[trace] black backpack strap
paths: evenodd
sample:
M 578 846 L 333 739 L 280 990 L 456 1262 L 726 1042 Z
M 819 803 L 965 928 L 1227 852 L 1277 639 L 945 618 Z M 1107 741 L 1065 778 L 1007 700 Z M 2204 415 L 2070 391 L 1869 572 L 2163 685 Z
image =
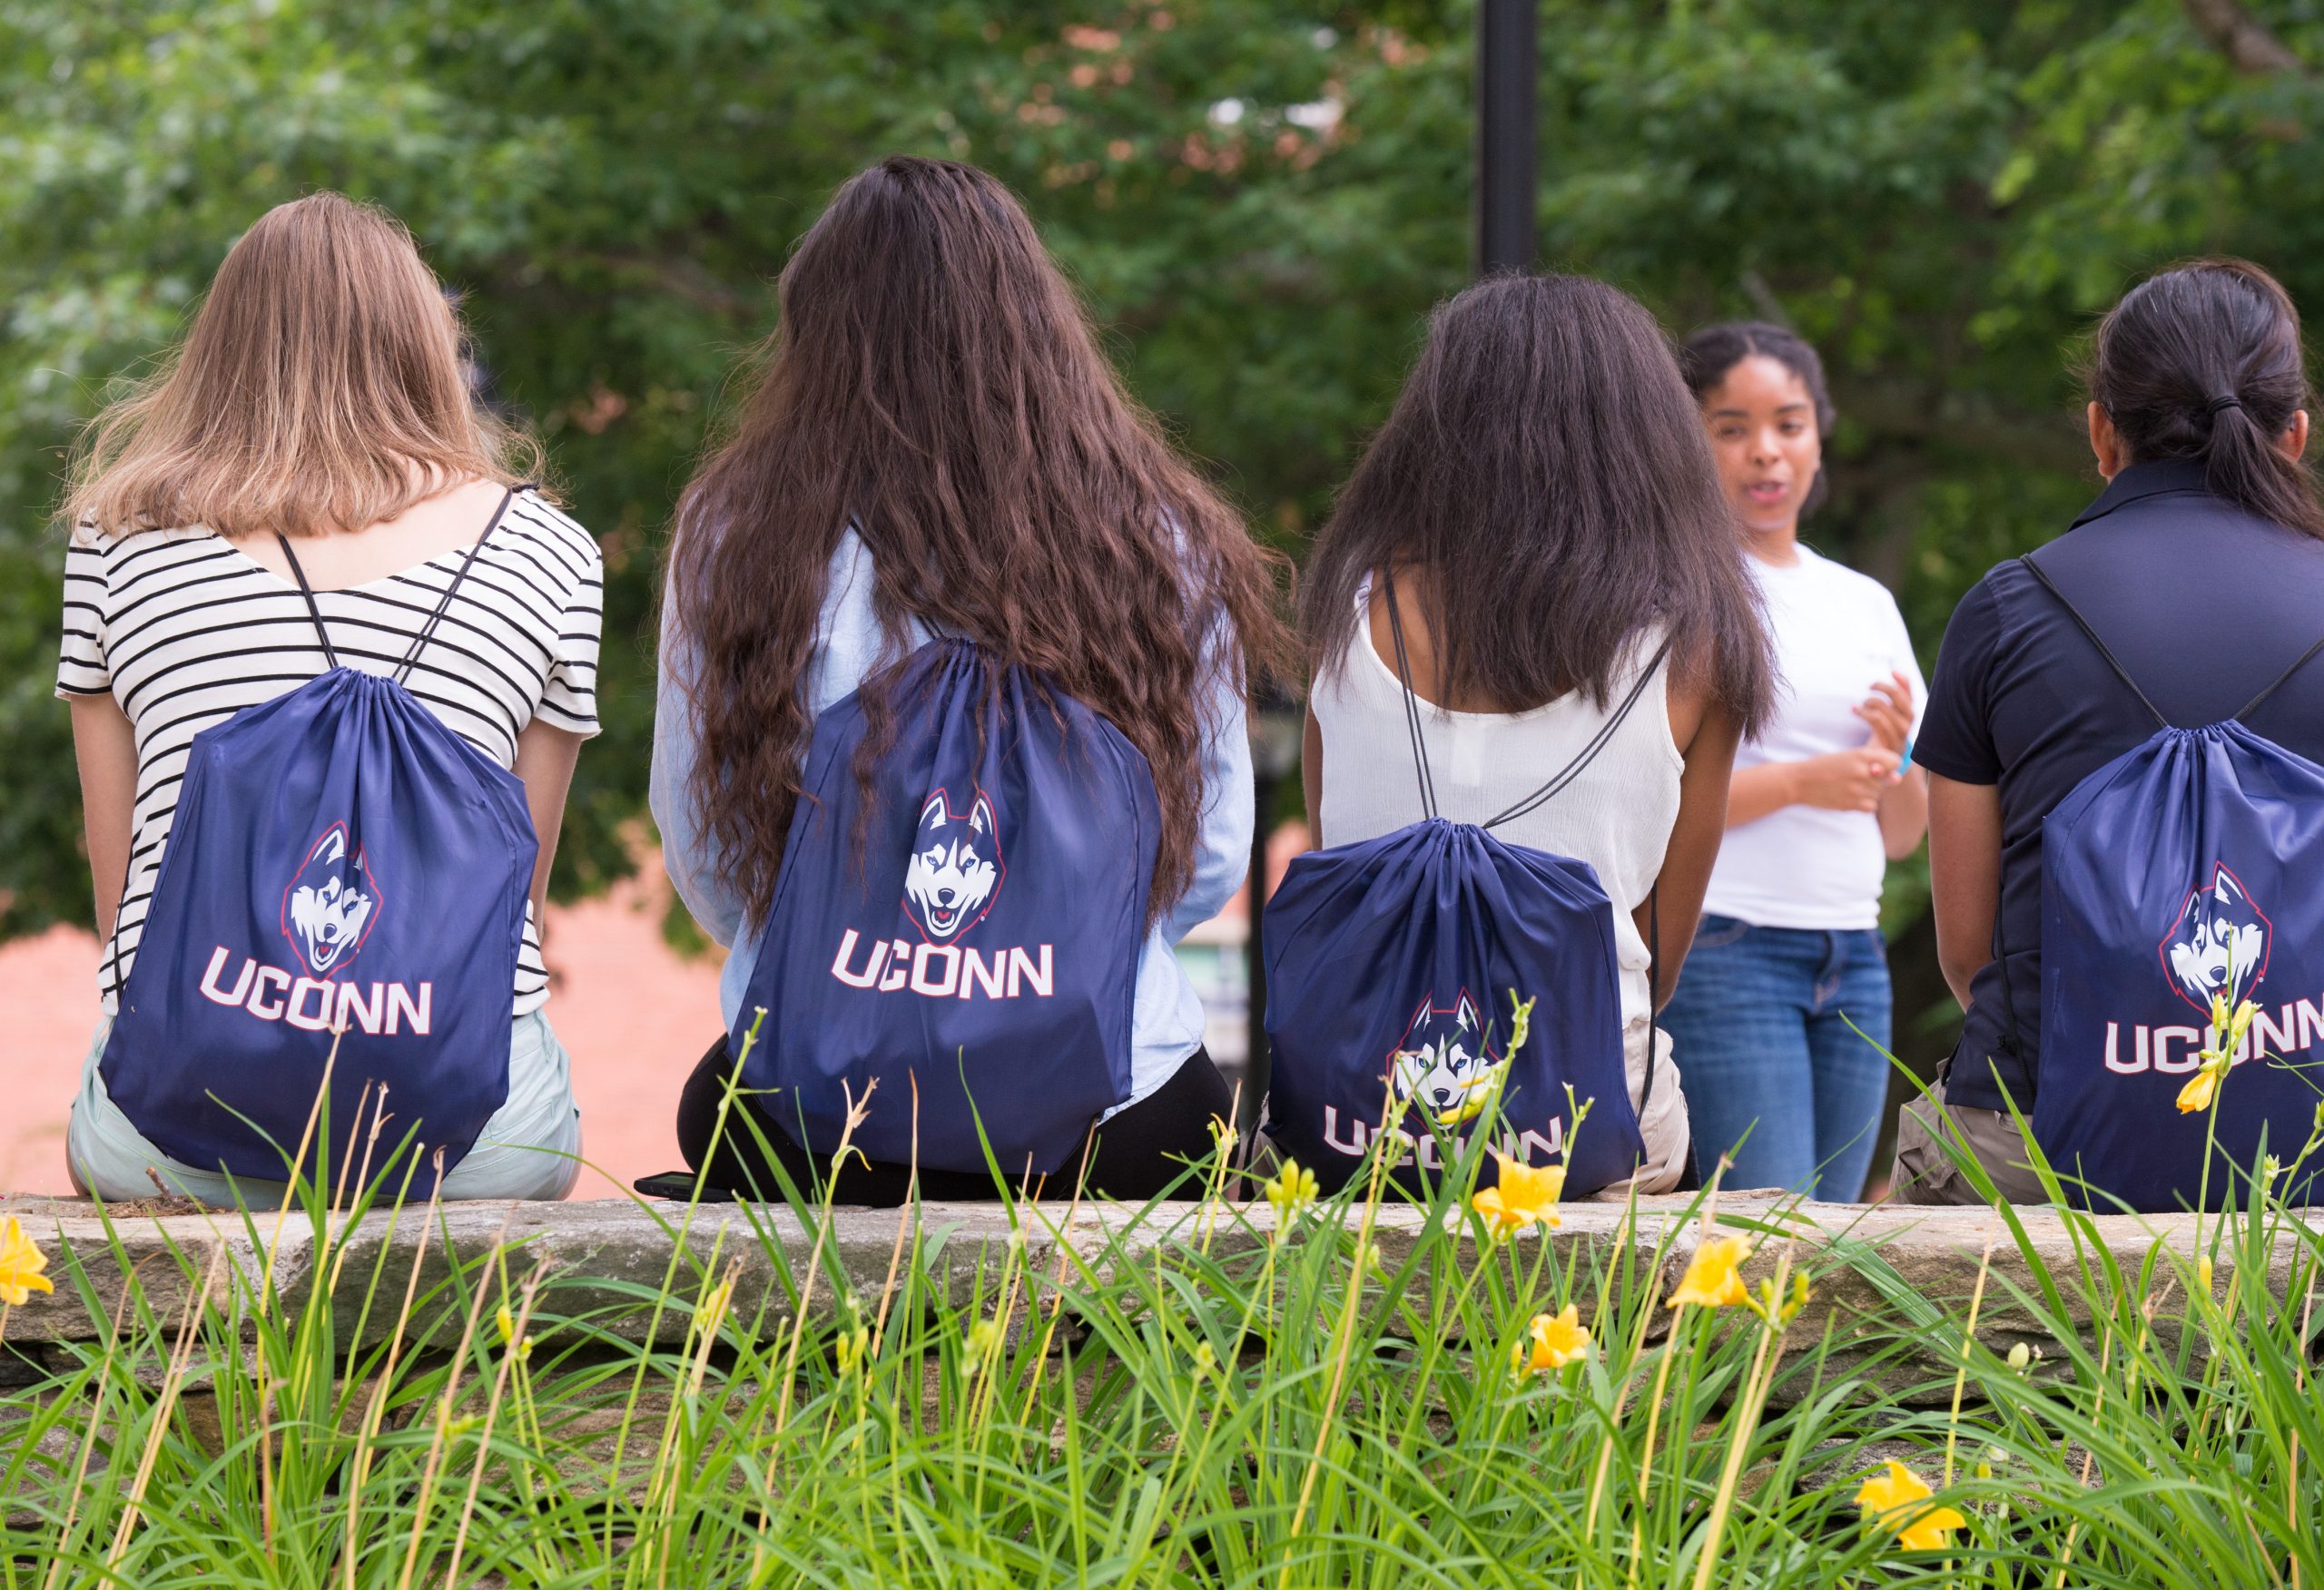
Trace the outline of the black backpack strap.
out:
M 2063 594 L 2051 577 L 2029 554 L 2017 560 L 2058 602 L 2110 667 L 2130 690 L 2160 727 L 2170 727 L 2169 721 L 2154 705 L 2127 670 L 2081 613 Z
M 2169 723 L 2083 615 L 2065 596 L 2045 571 L 2028 555 L 2018 560 L 2063 606 L 2117 675 L 2121 677 L 2162 727 Z M 2324 637 L 2320 637 L 2230 717 L 2243 720 L 2264 705 L 2283 684 L 2324 650 Z
M 1667 639 L 1653 655 L 1628 693 L 1593 737 L 1568 764 L 1531 793 L 1479 826 L 1490 829 L 1530 814 L 1562 791 L 1595 761 L 1653 682 L 1670 647 Z
M 1637 1113 L 1641 1124 L 1654 1088 L 1659 1054 L 1657 1017 L 1659 1014 L 1660 978 L 1660 955 L 1658 881 L 1649 888 L 1649 991 L 1647 1070 Z
M 308 581 L 289 539 L 278 531 L 277 539 L 310 616 L 329 669 L 338 669 L 340 664 L 327 633 L 316 596 Z
M 1421 798 L 1425 817 L 1434 819 L 1439 813 L 1423 743 L 1418 700 L 1412 687 L 1408 657 L 1393 571 L 1384 568 L 1382 577 L 1394 649 L 1397 672 L 1414 760 Z
M 415 639 L 393 677 L 397 683 L 405 684 L 422 650 L 438 629 L 463 580 L 467 576 L 486 541 L 501 522 L 517 492 L 533 489 L 531 482 L 505 488 L 504 496 L 477 541 L 471 545 L 441 596 L 437 606 Z
M 2324 650 L 2324 638 L 2319 638 L 2286 669 L 2233 715 L 2239 720 L 2245 719 L 2266 702 L 2293 674 Z

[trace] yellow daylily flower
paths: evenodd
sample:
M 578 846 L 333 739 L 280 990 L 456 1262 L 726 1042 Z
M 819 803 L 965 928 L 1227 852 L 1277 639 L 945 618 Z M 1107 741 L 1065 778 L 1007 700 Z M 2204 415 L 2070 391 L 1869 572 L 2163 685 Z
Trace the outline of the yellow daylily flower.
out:
M 1478 1191 L 1471 1199 L 1474 1210 L 1492 1222 L 1494 1238 L 1505 1237 L 1534 1222 L 1555 1228 L 1562 1223 L 1557 1209 L 1568 1171 L 1562 1163 L 1535 1168 L 1493 1151 L 1497 1170 L 1496 1185 Z
M 2225 1056 L 2207 1052 L 2202 1064 L 2177 1094 L 2176 1106 L 2181 1114 L 2199 1113 L 2211 1108 L 2227 1066 Z
M 1286 1157 L 1275 1177 L 1264 1183 L 1265 1196 L 1275 1212 L 1279 1224 L 1286 1223 L 1303 1209 L 1316 1201 L 1319 1184 L 1313 1172 Z
M 1866 1478 L 1856 1497 L 1856 1504 L 1866 1515 L 1866 1523 L 1887 1529 L 1906 1550 L 1937 1550 L 1948 1546 L 1951 1531 L 1965 1526 L 1966 1520 L 1954 1508 L 1920 1506 L 1934 1496 L 1930 1487 L 1903 1464 L 1890 1459 L 1884 1474 Z
M 1530 1321 L 1527 1339 L 1517 1344 L 1512 1352 L 1512 1368 L 1519 1376 L 1558 1370 L 1586 1357 L 1591 1343 L 1590 1333 L 1578 1322 L 1578 1305 L 1569 1304 L 1557 1314 L 1539 1313 Z
M 987 1359 L 994 1354 L 1002 1342 L 1001 1327 L 997 1320 L 980 1320 L 964 1334 L 963 1343 L 965 1374 L 972 1379 L 985 1368 Z
M 1458 1102 L 1436 1111 L 1433 1116 L 1439 1124 L 1447 1126 L 1462 1125 L 1482 1115 L 1493 1101 L 1498 1086 L 1509 1069 L 1509 1061 L 1504 1060 L 1482 1074 L 1460 1085 Z
M 497 1307 L 495 1316 L 496 1331 L 503 1347 L 513 1350 L 519 1362 L 527 1360 L 534 1347 L 534 1338 L 527 1334 L 519 1340 L 516 1335 L 515 1320 L 507 1305 L 504 1302 Z
M 1749 1297 L 1738 1271 L 1752 1251 L 1750 1242 L 1741 1237 L 1714 1237 L 1700 1242 L 1667 1306 L 1674 1308 L 1687 1303 L 1713 1308 L 1748 1303 Z
M 54 1293 L 54 1284 L 44 1273 L 48 1259 L 24 1232 L 17 1218 L 10 1215 L 0 1229 L 0 1303 L 16 1307 L 27 1303 L 31 1292 Z
M 859 1325 L 852 1330 L 840 1333 L 834 1344 L 836 1366 L 842 1376 L 852 1376 L 866 1357 L 870 1340 L 869 1327 Z
M 2241 1001 L 2232 1012 L 2229 1010 L 2223 995 L 2215 993 L 2212 999 L 2211 1026 L 2220 1048 L 2231 1055 L 2238 1050 L 2256 1015 L 2258 1007 L 2248 998 Z

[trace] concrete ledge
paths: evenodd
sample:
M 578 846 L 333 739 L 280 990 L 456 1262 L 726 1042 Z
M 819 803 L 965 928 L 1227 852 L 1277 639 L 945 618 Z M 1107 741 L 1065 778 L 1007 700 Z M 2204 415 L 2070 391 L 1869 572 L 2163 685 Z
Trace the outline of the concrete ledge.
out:
M 738 1264 L 734 1320 L 786 1324 L 815 1239 L 787 1210 L 706 1204 L 691 1213 L 675 1203 L 605 1202 L 448 1204 L 424 1245 L 422 1291 L 449 1277 L 447 1250 L 470 1262 L 505 1247 L 512 1282 L 540 1269 L 548 1286 L 541 1309 L 629 1340 L 684 1336 L 684 1308 L 655 1310 L 639 1300 L 669 1287 L 682 1301 L 699 1294 L 707 1277 Z M 124 1269 L 137 1272 L 154 1314 L 170 1320 L 206 1276 L 222 1303 L 230 1269 L 255 1287 L 272 1243 L 275 1282 L 294 1310 L 328 1292 L 342 1338 L 385 1339 L 420 1244 L 421 1210 L 369 1214 L 350 1229 L 333 1276 L 317 1277 L 311 1222 L 295 1212 L 277 1228 L 276 1216 L 123 1213 L 105 1221 L 84 1201 L 17 1197 L 0 1202 L 48 1251 L 57 1291 L 10 1311 L 6 1340 L 18 1350 L 96 1340 L 121 1301 Z M 1797 1350 L 1832 1332 L 1837 1362 L 1848 1364 L 1858 1339 L 1926 1328 L 1932 1356 L 1955 1350 L 1963 1305 L 1991 1253 L 1978 1337 L 2000 1352 L 2020 1340 L 2045 1344 L 2049 1333 L 2012 1290 L 2037 1291 L 2033 1267 L 2009 1228 L 1991 1211 L 1797 1203 L 1766 1194 L 1726 1194 L 1717 1207 L 1721 1227 L 1751 1232 L 1758 1247 L 1747 1275 L 1770 1274 L 1785 1246 L 1817 1275 L 1815 1298 L 1788 1339 Z M 1562 1226 L 1546 1237 L 1564 1255 L 1580 1247 L 1584 1270 L 1630 1253 L 1640 1271 L 1657 1265 L 1657 1294 L 1669 1291 L 1699 1238 L 1684 1198 L 1643 1199 L 1633 1220 L 1619 1204 L 1567 1205 Z M 1084 1205 L 1066 1229 L 1067 1210 L 1044 1206 L 1027 1220 L 1026 1258 L 1052 1271 L 1063 1246 L 1087 1262 L 1117 1264 L 1198 1239 L 1206 1212 L 1198 1203 L 1172 1203 L 1142 1222 L 1118 1207 Z M 993 1203 L 923 1205 L 921 1274 L 951 1301 L 965 1302 L 1012 1239 L 1007 1212 Z M 859 1300 L 875 1303 L 908 1237 L 908 1212 L 840 1209 L 832 1216 L 825 1243 Z M 2196 1222 L 2186 1216 L 2088 1218 L 2082 1228 L 2134 1278 L 2158 1242 L 2191 1254 Z M 2064 1218 L 2053 1210 L 2017 1210 L 2033 1251 L 2054 1275 L 2073 1275 L 2099 1252 L 2079 1251 Z M 1274 1222 L 1264 1202 L 1234 1214 L 1213 1211 L 1212 1255 L 1258 1247 Z M 1384 1258 L 1393 1268 L 1408 1256 L 1425 1220 L 1421 1211 L 1391 1205 L 1374 1228 Z M 2276 1244 L 2269 1289 L 2279 1295 L 2290 1284 L 2292 1242 L 2289 1232 Z M 829 1314 L 835 1302 L 827 1271 L 810 1299 L 811 1318 Z M 2065 1294 L 2077 1330 L 2089 1324 L 2086 1304 L 2071 1285 Z M 376 1267 L 379 1304 L 362 1308 Z M 2152 1283 L 2157 1294 L 2177 1284 L 2163 1272 Z M 1324 1231 L 1308 1216 L 1307 1242 Z M 85 1276 L 87 1303 L 72 1272 Z

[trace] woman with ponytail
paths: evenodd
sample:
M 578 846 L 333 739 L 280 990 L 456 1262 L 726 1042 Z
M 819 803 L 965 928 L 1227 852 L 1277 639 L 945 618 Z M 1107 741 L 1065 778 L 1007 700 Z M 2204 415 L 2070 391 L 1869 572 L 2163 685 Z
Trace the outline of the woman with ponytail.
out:
M 2034 1122 L 2043 1075 L 2044 820 L 2093 773 L 2149 741 L 2158 723 L 2193 729 L 2231 719 L 2298 757 L 2324 763 L 2324 667 L 2308 655 L 2324 634 L 2324 519 L 2305 460 L 2309 403 L 2298 313 L 2280 283 L 2249 262 L 2211 259 L 2169 270 L 2135 287 L 2101 322 L 2088 368 L 2087 431 L 2104 490 L 2067 532 L 2028 559 L 2002 563 L 1963 600 L 1944 639 L 1915 758 L 1928 770 L 1933 894 L 1941 963 L 1967 1019 L 1940 1082 L 1937 1105 L 1911 1105 L 1901 1124 L 1895 1186 L 1914 1202 L 1983 1202 L 1983 1194 L 1935 1140 L 1948 1119 L 2004 1196 L 2030 1202 L 2044 1196 L 2009 1111 Z M 2127 1009 L 2109 1071 L 2127 1075 L 2145 1066 L 2147 1028 Z M 2167 913 L 2152 928 L 2162 961 L 2142 974 L 2171 1006 L 2174 928 Z M 2159 1070 L 2191 1069 L 2191 1055 L 2179 1055 Z M 2091 1056 L 2060 1055 L 2053 1063 L 2097 1064 Z

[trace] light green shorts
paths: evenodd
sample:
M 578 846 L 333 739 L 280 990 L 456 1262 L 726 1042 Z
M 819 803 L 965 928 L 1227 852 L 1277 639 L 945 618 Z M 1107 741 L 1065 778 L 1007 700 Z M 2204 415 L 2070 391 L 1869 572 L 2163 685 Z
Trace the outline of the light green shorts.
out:
M 513 1018 L 508 1096 L 487 1121 L 471 1151 L 444 1177 L 441 1192 L 446 1200 L 563 1200 L 577 1180 L 582 1143 L 578 1112 L 572 1092 L 569 1057 L 541 1010 Z M 143 1136 L 108 1095 L 98 1067 L 113 1023 L 102 1021 L 84 1064 L 80 1088 L 71 1112 L 67 1148 L 72 1179 L 84 1193 L 115 1201 L 154 1195 L 156 1177 L 172 1192 L 216 1207 L 276 1208 L 282 1200 L 284 1183 L 234 1178 L 173 1161 Z

